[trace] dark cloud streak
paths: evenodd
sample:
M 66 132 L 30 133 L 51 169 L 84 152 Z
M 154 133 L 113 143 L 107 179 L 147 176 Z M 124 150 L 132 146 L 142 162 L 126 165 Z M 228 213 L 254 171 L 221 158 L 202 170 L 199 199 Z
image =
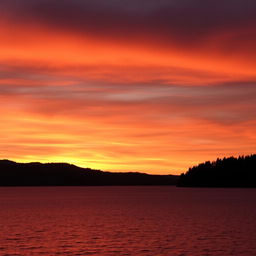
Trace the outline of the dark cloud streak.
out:
M 147 1 L 111 1 L 95 0 L 97 1 L 65 0 L 61 1 L 55 0 L 39 0 L 35 1 L 29 0 L 7 1 L 5 0 L 0 2 L 0 8 L 3 13 L 10 15 L 12 19 L 23 20 L 61 29 L 79 32 L 82 35 L 93 35 L 105 38 L 111 38 L 129 40 L 133 40 L 151 37 L 152 41 L 158 40 L 191 45 L 199 43 L 209 36 L 221 31 L 239 31 L 245 29 L 249 29 L 248 34 L 238 40 L 246 41 L 250 39 L 256 40 L 255 30 L 256 20 L 256 1 L 246 0 L 225 1 L 221 3 L 211 0 L 202 1 L 196 0 L 190 1 L 186 0 L 164 1 L 155 0 Z

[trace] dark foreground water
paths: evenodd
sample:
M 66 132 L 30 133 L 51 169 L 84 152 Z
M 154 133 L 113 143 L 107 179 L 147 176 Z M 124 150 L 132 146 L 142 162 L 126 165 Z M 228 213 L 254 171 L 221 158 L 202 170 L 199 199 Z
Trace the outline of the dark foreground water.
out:
M 5 188 L 1 187 L 0 192 L 0 255 L 45 255 L 49 256 L 56 255 L 100 255 L 166 256 L 179 255 L 204 256 L 208 255 L 225 256 L 231 255 L 238 256 L 256 256 L 256 189 L 200 189 L 165 187 L 71 187 Z

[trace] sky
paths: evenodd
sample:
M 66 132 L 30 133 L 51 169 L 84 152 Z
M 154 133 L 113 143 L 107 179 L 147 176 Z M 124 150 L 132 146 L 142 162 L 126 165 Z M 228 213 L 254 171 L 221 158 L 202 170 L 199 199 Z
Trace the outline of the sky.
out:
M 66 162 L 85 167 L 110 171 L 137 171 L 160 174 L 178 174 L 201 162 L 227 156 L 245 155 L 255 153 L 256 147 L 256 0 L 228 0 L 224 1 L 208 0 L 93 0 L 0 0 L 0 158 L 24 162 L 38 161 L 45 162 Z

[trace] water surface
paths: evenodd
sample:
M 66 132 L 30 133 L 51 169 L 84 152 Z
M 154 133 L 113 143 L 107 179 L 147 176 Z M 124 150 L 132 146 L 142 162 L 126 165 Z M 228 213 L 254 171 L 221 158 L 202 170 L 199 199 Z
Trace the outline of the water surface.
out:
M 251 256 L 256 255 L 256 189 L 223 189 L 160 187 L 8 187 L 0 187 L 0 255 L 24 255 L 82 255 L 113 256 L 122 255 L 145 256 L 195 256 L 199 255 L 230 256 Z

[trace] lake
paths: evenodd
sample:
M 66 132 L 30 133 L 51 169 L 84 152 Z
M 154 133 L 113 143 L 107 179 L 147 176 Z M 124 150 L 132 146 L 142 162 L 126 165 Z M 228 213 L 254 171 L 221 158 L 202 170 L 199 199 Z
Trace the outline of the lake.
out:
M 205 256 L 209 255 L 220 256 L 251 256 L 256 255 L 256 189 L 230 189 L 184 188 L 151 186 L 153 187 L 0 187 L 0 255 L 10 256 L 21 255 L 45 255 L 49 256 L 58 255 L 78 255 L 117 256 L 121 255 L 146 256 Z

